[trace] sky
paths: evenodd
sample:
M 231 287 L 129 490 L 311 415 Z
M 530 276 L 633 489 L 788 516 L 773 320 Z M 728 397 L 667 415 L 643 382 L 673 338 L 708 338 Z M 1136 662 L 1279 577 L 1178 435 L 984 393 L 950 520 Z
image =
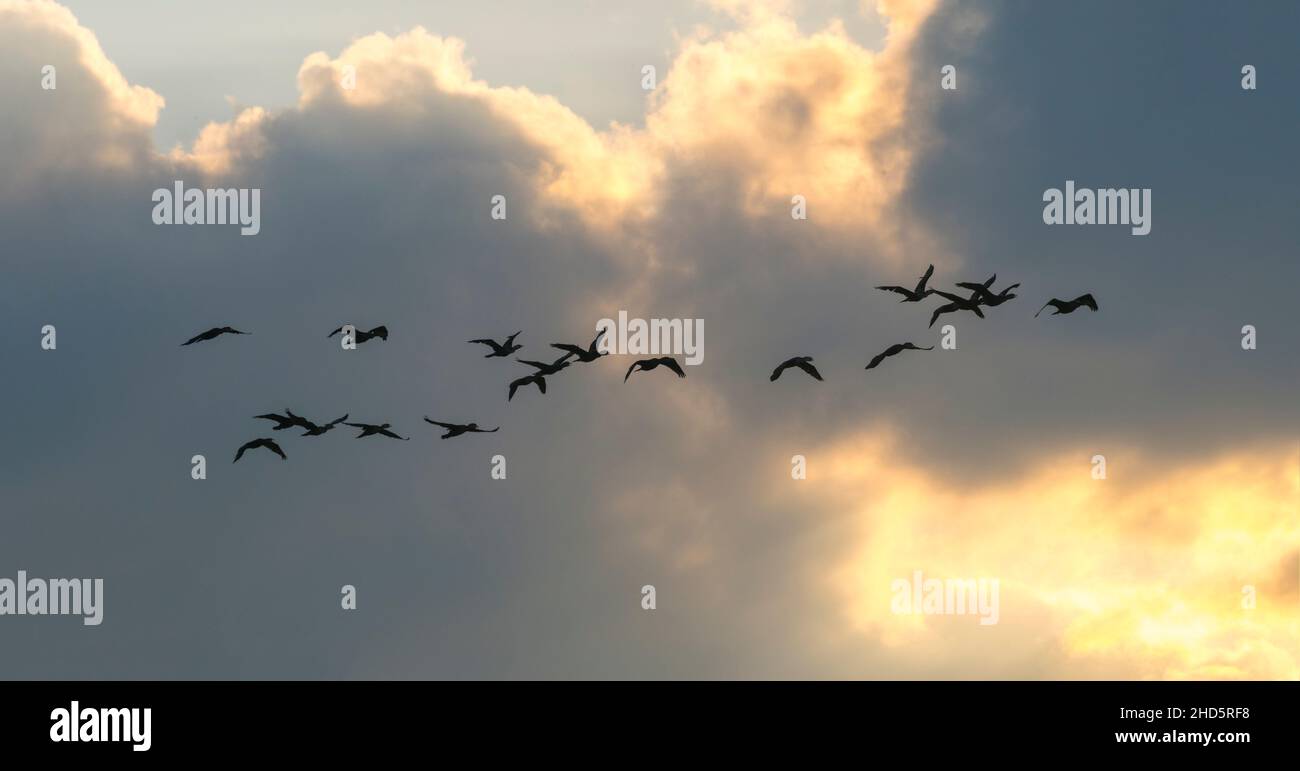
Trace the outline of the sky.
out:
M 1270 3 L 810 3 L 734 0 L 665 3 L 277 4 L 66 3 L 0 0 L 0 217 L 7 429 L 0 450 L 0 576 L 102 577 L 104 622 L 0 614 L 0 678 L 1295 679 L 1300 676 L 1300 335 L 1294 316 L 1299 71 L 1290 63 L 1300 8 Z M 623 377 L 636 355 L 578 364 L 507 401 L 506 384 L 529 369 L 464 341 L 522 331 L 520 357 L 552 358 L 551 342 L 582 343 L 620 309 L 637 318 L 703 319 L 704 359 L 681 379 L 661 370 Z M 191 187 L 260 189 L 260 230 L 154 224 L 152 192 L 178 180 Z M 1043 223 L 1043 193 L 1070 179 L 1080 187 L 1151 189 L 1151 230 Z M 914 283 L 930 264 L 945 292 L 959 280 L 1019 284 L 1013 301 L 926 327 L 937 298 L 906 304 L 875 286 Z M 896 581 L 925 578 L 998 581 L 996 624 L 970 614 L 898 612 Z M 388 423 L 411 442 L 355 437 L 353 428 L 302 439 L 251 416 L 287 409 L 314 419 Z M 325 334 L 346 322 L 391 333 L 347 352 Z M 502 427 L 500 432 L 443 440 L 421 417 Z M 1045 301 L 1088 292 L 1100 309 L 1033 317 Z M 771 383 L 771 368 L 793 355 L 813 355 L 824 383 L 792 370 Z M 242 442 L 274 435 L 288 460 L 258 449 L 230 463 Z M 253 333 L 182 347 L 197 332 L 226 324 Z M 903 340 L 935 349 L 905 352 L 866 372 L 870 357 Z M 207 458 L 206 479 L 191 478 L 193 455 Z M 41 347 L 44 325 L 57 328 L 57 348 Z M 356 609 L 342 608 L 341 587 L 355 587 Z M 506 479 L 491 477 L 494 455 L 506 458 Z

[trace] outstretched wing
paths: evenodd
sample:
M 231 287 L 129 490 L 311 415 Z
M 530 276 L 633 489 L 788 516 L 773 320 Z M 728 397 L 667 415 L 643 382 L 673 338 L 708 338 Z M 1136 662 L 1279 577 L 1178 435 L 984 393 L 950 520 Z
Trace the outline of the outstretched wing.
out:
M 934 265 L 930 264 L 922 277 L 920 278 L 915 291 L 920 292 L 924 291 L 927 283 L 934 273 Z
M 378 337 L 386 341 L 388 338 L 388 330 L 383 324 L 372 329 L 367 333 L 369 337 Z
M 535 382 L 539 389 L 542 394 L 546 394 L 546 382 L 545 378 L 539 375 L 537 375 L 532 377 L 533 382 Z
M 287 457 L 277 443 L 272 440 L 268 440 L 263 446 L 264 446 L 273 451 L 283 459 L 287 460 Z
M 494 349 L 498 347 L 497 343 L 491 339 L 474 339 L 466 342 L 470 343 L 474 343 L 488 345 L 494 348 Z
M 1050 306 L 1055 308 L 1059 311 L 1060 309 L 1059 300 L 1053 298 L 1045 303 L 1034 316 L 1036 318 L 1040 315 L 1043 310 Z
M 906 288 L 899 286 L 876 286 L 875 289 L 894 292 L 908 296 L 912 296 L 912 291 Z
M 439 426 L 446 429 L 451 429 L 460 427 L 456 424 L 451 424 L 433 420 L 425 416 L 424 419 L 428 423 Z
M 933 290 L 933 293 L 938 295 L 955 303 L 961 303 L 968 302 L 968 298 L 963 297 L 947 292 L 940 290 Z
M 378 433 L 382 435 L 397 439 L 404 440 L 408 440 L 410 438 L 402 437 L 386 429 L 381 429 Z
M 244 444 L 239 448 L 235 457 L 231 463 L 238 462 L 245 452 L 248 449 L 256 444 L 256 440 Z
M 873 357 L 865 369 L 869 370 L 878 366 L 889 354 L 888 349 L 887 350 Z
M 814 378 L 819 381 L 823 381 L 822 377 L 816 368 L 811 362 L 805 361 L 796 362 L 796 366 L 797 366 Z
M 679 377 L 683 378 L 686 377 L 685 373 L 675 359 L 668 357 L 662 357 L 661 363 L 676 373 Z
M 635 361 L 629 368 L 625 376 L 625 383 L 638 365 L 643 363 L 640 361 Z
M 937 307 L 933 313 L 928 327 L 932 327 L 939 317 L 945 313 L 955 310 L 957 306 L 951 304 L 947 304 L 942 306 Z
M 780 376 L 784 370 L 791 366 L 791 361 L 781 363 L 777 368 L 775 368 L 770 377 L 770 382 L 775 382 Z
M 186 346 L 196 342 L 208 339 L 215 330 L 214 328 L 194 336 L 181 345 Z
M 560 350 L 566 351 L 571 355 L 576 355 L 587 352 L 586 350 L 572 344 L 566 344 L 552 343 L 551 346 Z
M 517 358 L 517 362 L 526 364 L 540 370 L 545 369 L 551 366 L 547 364 L 539 362 L 527 360 L 518 360 Z
M 348 419 L 349 415 L 346 414 L 340 418 L 333 421 L 327 424 L 329 426 L 333 426 L 338 424 Z
M 1089 308 L 1094 312 L 1098 310 L 1097 304 L 1093 296 L 1089 292 L 1075 299 L 1073 303 L 1080 304 Z
M 327 339 L 332 337 L 337 334 L 338 334 L 342 331 L 343 327 L 341 325 L 340 327 L 331 332 L 327 337 Z

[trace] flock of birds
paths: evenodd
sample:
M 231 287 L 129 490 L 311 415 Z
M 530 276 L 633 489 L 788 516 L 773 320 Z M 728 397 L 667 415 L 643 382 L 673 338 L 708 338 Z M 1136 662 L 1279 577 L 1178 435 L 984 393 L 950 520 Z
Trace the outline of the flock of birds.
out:
M 933 310 L 929 328 L 944 314 L 966 311 L 984 319 L 982 308 L 998 306 L 1018 296 L 1012 291 L 1021 285 L 1012 284 L 995 293 L 992 289 L 997 274 L 982 282 L 958 282 L 955 286 L 970 293 L 966 296 L 927 287 L 935 268 L 931 264 L 914 287 L 879 286 L 875 289 L 902 294 L 902 302 L 919 302 L 934 294 L 948 301 Z M 550 347 L 563 351 L 563 355 L 551 362 L 515 359 L 519 363 L 532 367 L 534 371 L 509 382 L 507 399 L 511 401 L 519 388 L 534 384 L 543 395 L 547 391 L 546 378 L 554 376 L 571 365 L 571 360 L 581 363 L 591 363 L 608 354 L 597 349 L 605 330 L 601 330 L 587 347 L 553 342 Z M 389 423 L 375 424 L 347 422 L 348 414 L 329 422 L 318 424 L 286 409 L 284 415 L 273 413 L 254 416 L 276 423 L 272 431 L 302 428 L 304 437 L 324 435 L 340 424 L 361 430 L 356 437 L 382 436 L 405 441 L 410 440 L 392 431 Z M 1089 292 L 1070 300 L 1050 298 L 1035 315 L 1035 319 L 1050 306 L 1054 309 L 1052 315 L 1070 314 L 1083 307 L 1098 311 L 1096 300 Z M 491 350 L 483 358 L 508 358 L 524 347 L 516 341 L 521 329 L 500 342 L 490 338 L 478 338 L 466 342 L 486 346 Z M 662 366 L 683 378 L 687 375 L 672 355 L 636 360 L 625 373 L 624 382 L 635 372 L 650 372 Z M 779 364 L 768 378 L 774 382 L 788 369 L 796 367 L 818 381 L 824 381 L 810 356 L 795 356 Z M 475 422 L 462 424 L 439 421 L 425 416 L 424 421 L 447 431 L 439 438 L 447 439 L 470 433 L 491 433 L 500 428 L 483 429 Z M 874 369 L 886 359 L 907 350 L 932 350 L 934 346 L 922 347 L 910 342 L 893 344 L 872 358 L 864 369 Z M 287 460 L 283 450 L 273 438 L 262 437 L 247 442 L 238 449 L 233 462 L 238 462 L 248 450 L 264 448 Z M 224 326 L 210 329 L 187 340 L 182 346 L 211 340 L 224 334 L 245 335 L 249 333 Z M 366 331 L 353 328 L 352 334 L 356 345 L 376 338 L 387 341 L 389 330 L 382 325 Z M 343 332 L 345 327 L 341 325 L 326 337 L 331 338 Z

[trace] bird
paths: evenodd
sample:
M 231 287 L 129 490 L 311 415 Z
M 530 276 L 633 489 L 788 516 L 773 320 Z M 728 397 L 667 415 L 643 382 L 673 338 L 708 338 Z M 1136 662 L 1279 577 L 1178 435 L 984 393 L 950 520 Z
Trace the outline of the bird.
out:
M 935 309 L 929 325 L 931 328 L 940 315 L 961 310 L 968 310 L 973 312 L 981 318 L 985 317 L 980 309 L 979 292 L 973 291 L 967 299 L 938 289 L 933 292 L 950 301 L 950 302 Z M 986 289 L 990 286 L 996 277 L 996 275 L 980 286 Z
M 1098 311 L 1098 306 L 1095 300 L 1091 294 L 1087 293 L 1069 301 L 1064 301 L 1054 298 L 1050 300 L 1035 314 L 1035 319 L 1045 309 L 1049 306 L 1055 308 L 1053 315 L 1069 314 L 1081 307 L 1087 307 L 1094 312 Z
M 1011 291 L 1020 286 L 1019 282 L 1006 287 L 998 293 L 993 293 L 987 285 L 971 282 L 959 282 L 956 286 L 968 289 L 975 293 L 980 304 L 989 307 L 994 307 L 1018 296 Z
M 817 380 L 822 382 L 823 378 L 812 363 L 814 357 L 808 356 L 798 356 L 789 359 L 780 364 L 772 373 L 769 380 L 773 382 L 779 378 L 783 371 L 791 367 L 798 367 Z
M 662 357 L 639 360 L 633 363 L 629 368 L 625 377 L 625 383 L 634 371 L 650 371 L 662 365 L 675 372 L 678 376 L 682 378 L 686 377 L 685 373 L 673 357 Z
M 536 373 L 519 378 L 513 381 L 509 385 L 508 401 L 512 400 L 513 396 L 518 388 L 531 384 L 535 384 L 543 395 L 546 393 L 546 384 L 545 377 L 540 373 Z
M 867 370 L 875 368 L 886 358 L 897 354 L 904 350 L 932 350 L 934 346 L 926 347 L 919 347 L 910 342 L 906 342 L 889 346 L 885 351 L 875 356 L 865 368 Z
M 381 435 L 403 440 L 409 440 L 409 438 L 402 437 L 388 430 L 392 425 L 388 423 L 379 425 L 359 423 L 345 423 L 345 425 L 362 429 L 361 433 L 357 435 L 357 439 L 373 435 Z
M 354 340 L 357 345 L 376 337 L 387 341 L 389 332 L 384 324 L 367 331 L 354 328 Z M 327 339 L 343 331 L 342 325 L 328 335 Z
M 526 360 L 515 360 L 521 363 L 534 367 L 539 375 L 547 376 L 556 374 L 569 366 L 568 359 L 575 355 L 572 353 L 568 353 L 553 362 L 549 364 L 541 362 Z
M 489 433 L 498 431 L 499 427 L 491 429 L 483 429 L 479 427 L 477 423 L 461 424 L 446 423 L 433 420 L 425 415 L 424 420 L 429 423 L 447 429 L 447 433 L 442 434 L 440 438 L 445 439 L 455 437 L 467 433 L 475 432 L 480 433 Z
M 904 296 L 900 302 L 917 302 L 932 294 L 936 290 L 927 289 L 926 284 L 933 274 L 934 270 L 933 264 L 931 264 L 925 273 L 919 280 L 914 289 L 910 289 L 900 286 L 880 286 L 874 287 L 880 290 L 896 292 Z
M 197 342 L 210 340 L 222 334 L 232 334 L 243 335 L 252 334 L 237 330 L 228 326 L 216 328 L 210 329 L 191 338 L 186 342 L 181 344 L 181 346 L 187 346 Z
M 287 460 L 287 456 L 275 441 L 270 438 L 260 438 L 249 441 L 240 447 L 232 463 L 237 462 L 247 450 L 261 447 L 271 450 L 282 458 Z
M 492 348 L 492 353 L 487 354 L 484 358 L 501 357 L 507 357 L 516 351 L 520 350 L 523 346 L 514 344 L 514 339 L 523 331 L 520 330 L 506 338 L 504 343 L 498 343 L 491 339 L 484 338 L 480 339 L 474 339 L 466 342 L 486 345 Z
M 316 424 L 308 420 L 302 419 L 304 424 L 303 427 L 307 429 L 305 433 L 299 436 L 319 436 L 333 429 L 338 424 L 348 419 L 349 415 L 345 414 L 344 416 L 328 423 L 321 425 Z M 285 411 L 292 417 L 297 418 L 291 412 Z
M 592 362 L 603 356 L 608 354 L 597 350 L 597 344 L 607 331 L 603 328 L 592 341 L 589 347 L 584 349 L 576 345 L 570 344 L 552 343 L 551 347 L 566 351 L 572 356 L 575 356 L 579 362 L 586 363 Z
M 254 416 L 257 419 L 264 419 L 276 422 L 278 424 L 272 429 L 277 431 L 295 427 L 309 428 L 312 426 L 311 422 L 294 415 L 291 411 L 286 409 L 285 412 L 288 417 L 273 413 Z

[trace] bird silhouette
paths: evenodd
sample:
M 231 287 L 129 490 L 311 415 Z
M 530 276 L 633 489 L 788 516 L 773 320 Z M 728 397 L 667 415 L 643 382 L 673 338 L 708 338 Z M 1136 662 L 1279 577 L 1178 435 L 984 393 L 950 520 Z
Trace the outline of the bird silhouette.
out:
M 225 327 L 214 328 L 210 329 L 191 338 L 186 342 L 181 344 L 181 346 L 187 346 L 197 342 L 212 340 L 216 337 L 223 334 L 227 334 L 246 335 L 251 333 L 242 332 L 226 325 Z
M 879 290 L 890 291 L 903 295 L 903 299 L 899 302 L 918 302 L 934 292 L 934 290 L 927 289 L 926 285 L 928 281 L 934 273 L 934 267 L 931 263 L 925 273 L 919 280 L 914 289 L 910 289 L 900 286 L 880 286 L 874 287 Z
M 981 318 L 985 318 L 980 308 L 980 295 L 978 291 L 972 291 L 969 297 L 963 297 L 939 290 L 934 290 L 934 293 L 950 301 L 950 302 L 935 309 L 928 327 L 932 327 L 935 322 L 941 315 L 962 310 L 971 311 Z M 996 273 L 982 284 L 975 285 L 985 290 L 996 280 Z
M 285 410 L 287 417 L 273 413 L 254 416 L 257 419 L 264 419 L 274 421 L 277 425 L 272 429 L 276 431 L 296 427 L 309 428 L 313 425 L 308 421 L 295 415 L 287 409 Z
M 309 420 L 299 418 L 291 412 L 286 410 L 287 414 L 291 417 L 302 421 L 303 427 L 308 430 L 300 436 L 319 436 L 324 434 L 331 430 L 337 425 L 346 420 L 349 416 L 348 414 L 328 423 L 321 425 L 316 424 Z
M 249 441 L 240 447 L 232 463 L 238 462 L 243 455 L 248 450 L 258 448 L 265 448 L 271 450 L 282 458 L 287 460 L 287 457 L 277 443 L 272 438 L 260 438 Z
M 380 325 L 368 331 L 363 331 L 354 327 L 354 342 L 358 345 L 376 337 L 387 341 L 389 333 L 385 325 Z M 343 331 L 343 325 L 326 336 L 330 338 Z
M 678 376 L 682 378 L 686 377 L 685 373 L 673 357 L 662 357 L 639 360 L 633 363 L 629 368 L 625 377 L 625 383 L 634 371 L 651 371 L 662 365 L 675 372 Z
M 1064 301 L 1054 298 L 1050 300 L 1035 314 L 1035 319 L 1045 309 L 1050 306 L 1054 308 L 1053 315 L 1069 314 L 1081 307 L 1086 307 L 1095 313 L 1098 309 L 1098 305 L 1091 294 L 1087 293 L 1069 301 Z
M 875 356 L 865 368 L 868 370 L 872 369 L 879 365 L 885 358 L 893 356 L 905 350 L 932 350 L 934 346 L 926 347 L 919 347 L 910 342 L 906 342 L 889 346 L 885 351 Z
M 988 285 L 971 282 L 959 282 L 956 286 L 967 289 L 972 291 L 981 305 L 989 307 L 995 307 L 1018 296 L 1011 291 L 1021 286 L 1017 283 L 1007 286 L 998 293 L 993 293 Z
M 597 350 L 597 344 L 607 331 L 603 328 L 592 341 L 589 347 L 585 349 L 579 346 L 571 344 L 551 343 L 552 347 L 568 352 L 572 356 L 576 357 L 579 362 L 586 363 L 590 363 L 607 354 Z
M 541 362 L 526 360 L 515 360 L 521 363 L 534 367 L 541 376 L 548 376 L 556 374 L 569 366 L 568 359 L 575 355 L 572 353 L 568 353 L 553 362 L 548 364 Z
M 514 344 L 514 339 L 523 331 L 520 330 L 506 338 L 504 343 L 498 343 L 491 339 L 484 338 L 480 339 L 474 339 L 466 342 L 486 345 L 492 348 L 492 353 L 487 354 L 484 358 L 501 357 L 507 357 L 516 351 L 520 350 L 523 346 Z
M 362 438 L 374 435 L 382 435 L 396 439 L 409 440 L 409 438 L 402 437 L 388 430 L 392 425 L 388 423 L 378 425 L 359 423 L 349 423 L 345 422 L 344 425 L 362 429 L 361 433 L 354 438 Z
M 820 382 L 823 378 L 812 363 L 814 357 L 808 356 L 798 356 L 789 359 L 780 364 L 772 373 L 770 377 L 770 381 L 775 382 L 787 368 L 794 367 L 801 369 Z
M 535 384 L 543 395 L 546 393 L 546 384 L 545 377 L 540 373 L 533 373 L 533 374 L 516 379 L 509 384 L 509 388 L 508 401 L 512 400 L 513 396 L 518 388 L 531 384 Z
M 447 433 L 442 434 L 440 438 L 445 439 L 455 437 L 467 433 L 475 432 L 480 433 L 489 433 L 498 431 L 499 427 L 491 429 L 481 429 L 477 423 L 461 424 L 447 423 L 433 420 L 425 416 L 424 420 L 429 423 L 447 429 Z

